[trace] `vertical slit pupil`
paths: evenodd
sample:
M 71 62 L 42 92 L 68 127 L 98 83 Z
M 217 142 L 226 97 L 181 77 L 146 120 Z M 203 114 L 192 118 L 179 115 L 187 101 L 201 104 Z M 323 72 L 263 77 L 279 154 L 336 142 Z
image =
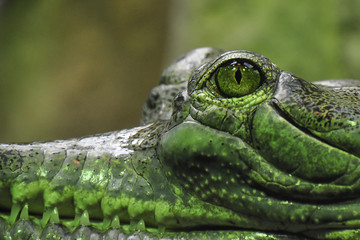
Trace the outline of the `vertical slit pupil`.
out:
M 242 76 L 241 72 L 238 68 L 237 71 L 235 73 L 235 80 L 236 80 L 238 84 L 240 84 Z

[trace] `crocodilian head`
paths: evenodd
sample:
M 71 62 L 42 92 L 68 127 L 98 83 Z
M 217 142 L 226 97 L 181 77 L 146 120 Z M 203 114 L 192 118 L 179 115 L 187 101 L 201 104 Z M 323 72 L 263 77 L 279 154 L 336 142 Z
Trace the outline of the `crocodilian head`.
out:
M 159 158 L 168 169 L 169 177 L 180 183 L 183 187 L 205 201 L 228 208 L 245 215 L 260 216 L 264 219 L 285 224 L 288 230 L 296 231 L 312 224 L 320 228 L 330 222 L 336 227 L 345 228 L 358 228 L 360 224 L 360 208 L 357 200 L 360 196 L 360 97 L 360 83 L 356 81 L 339 80 L 322 82 L 315 84 L 308 82 L 280 69 L 263 56 L 249 51 L 230 51 L 215 56 L 193 69 L 186 89 L 174 98 L 173 111 L 167 131 L 162 137 L 158 149 Z

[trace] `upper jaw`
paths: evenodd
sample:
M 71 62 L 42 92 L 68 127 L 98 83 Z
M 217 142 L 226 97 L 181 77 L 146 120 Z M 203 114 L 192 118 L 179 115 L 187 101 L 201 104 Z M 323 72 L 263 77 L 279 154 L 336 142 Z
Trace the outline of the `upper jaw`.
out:
M 349 81 L 339 80 L 331 82 L 327 81 L 316 85 L 294 76 L 287 72 L 282 72 L 280 76 L 274 96 L 273 101 L 276 106 L 289 121 L 297 127 L 304 130 L 320 140 L 330 145 L 360 157 L 360 152 L 360 81 L 353 80 Z M 347 86 L 352 83 L 354 87 Z M 332 82 L 335 86 L 331 87 Z

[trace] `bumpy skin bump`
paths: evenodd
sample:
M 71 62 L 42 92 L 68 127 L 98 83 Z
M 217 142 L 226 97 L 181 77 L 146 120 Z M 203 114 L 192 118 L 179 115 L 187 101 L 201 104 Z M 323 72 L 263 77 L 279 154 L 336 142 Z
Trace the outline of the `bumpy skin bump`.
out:
M 223 52 L 223 50 L 207 47 L 192 50 L 176 59 L 172 64 L 163 71 L 159 85 L 153 88 L 150 92 L 147 100 L 143 107 L 142 120 L 142 124 L 146 124 L 161 120 L 168 120 L 172 114 L 171 110 L 174 98 L 178 94 L 186 88 L 188 83 L 188 80 L 193 72 L 201 65 L 206 63 Z
M 310 83 L 279 69 L 264 56 L 247 51 L 234 51 L 226 52 L 210 48 L 200 48 L 185 54 L 164 71 L 159 85 L 152 90 L 143 108 L 143 126 L 135 128 L 76 139 L 60 140 L 43 143 L 19 144 L 0 144 L 0 239 L 255 239 L 259 240 L 302 239 L 360 239 L 360 126 L 360 80 L 328 80 L 316 83 Z M 235 85 L 240 94 L 229 98 L 220 87 L 234 86 L 235 82 L 247 81 L 245 72 L 239 74 L 236 70 L 221 74 L 239 63 L 259 71 L 260 80 L 255 86 L 244 91 Z M 227 77 L 234 81 L 228 85 Z

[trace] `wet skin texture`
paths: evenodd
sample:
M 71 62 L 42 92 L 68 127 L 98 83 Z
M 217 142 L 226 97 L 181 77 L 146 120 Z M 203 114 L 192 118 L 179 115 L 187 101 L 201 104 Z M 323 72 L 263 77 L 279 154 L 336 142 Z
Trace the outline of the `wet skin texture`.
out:
M 279 69 L 265 57 L 248 51 L 225 52 L 210 48 L 200 48 L 185 54 L 164 71 L 159 85 L 151 91 L 143 109 L 142 126 L 83 138 L 26 144 L 0 144 L 0 238 L 9 239 L 236 239 L 360 239 L 360 117 L 359 80 L 333 80 L 311 83 Z

